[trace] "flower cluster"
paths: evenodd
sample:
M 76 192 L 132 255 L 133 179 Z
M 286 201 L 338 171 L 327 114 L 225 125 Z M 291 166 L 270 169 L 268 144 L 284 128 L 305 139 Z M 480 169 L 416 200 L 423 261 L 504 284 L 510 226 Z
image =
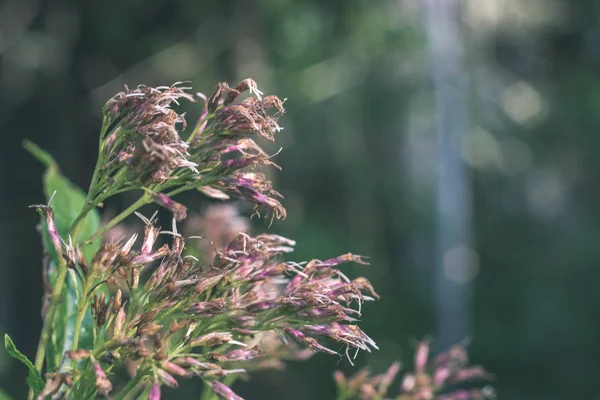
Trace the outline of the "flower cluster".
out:
M 103 168 L 104 175 L 114 176 L 115 180 L 121 180 L 134 185 L 141 183 L 148 185 L 154 183 L 161 183 L 169 179 L 177 168 L 184 167 L 195 169 L 195 164 L 187 160 L 189 145 L 180 138 L 178 124 L 185 128 L 186 122 L 184 116 L 175 112 L 170 106 L 174 103 L 178 104 L 179 98 L 194 102 L 194 97 L 186 92 L 186 88 L 176 84 L 170 87 L 152 87 L 140 86 L 132 91 L 126 86 L 124 91 L 111 98 L 104 107 L 105 117 L 101 155 L 105 161 Z M 118 178 L 115 174 L 122 174 Z
M 105 242 L 87 266 L 76 246 L 56 242 L 73 269 L 79 271 L 96 291 L 90 303 L 91 313 L 95 324 L 94 351 L 79 349 L 65 353 L 64 358 L 72 360 L 78 368 L 50 376 L 40 400 L 49 395 L 86 398 L 86 387 L 82 375 L 93 374 L 98 394 L 108 394 L 113 388 L 108 376 L 117 365 L 137 360 L 135 375 L 141 377 L 141 382 L 157 400 L 161 385 L 177 387 L 177 379 L 197 376 L 207 381 L 215 392 L 227 398 L 238 398 L 219 380 L 229 375 L 267 368 L 281 368 L 283 361 L 290 359 L 306 359 L 311 351 L 338 354 L 326 344 L 340 342 L 345 348 L 369 351 L 377 345 L 354 323 L 360 314 L 361 304 L 378 296 L 365 278 L 350 280 L 336 266 L 349 262 L 365 263 L 361 257 L 349 254 L 323 261 L 313 260 L 307 263 L 286 262 L 281 259 L 282 254 L 292 252 L 295 242 L 276 235 L 264 234 L 254 237 L 242 232 L 223 248 L 218 249 L 210 265 L 201 265 L 184 251 L 188 240 L 197 241 L 198 237 L 186 239 L 178 232 L 175 220 L 171 231 L 161 231 L 154 219 L 140 216 L 146 225 L 138 251 L 134 249 L 139 238 L 136 233 L 126 241 Z M 156 246 L 161 233 L 173 237 L 170 245 Z M 51 209 L 46 207 L 48 220 L 52 221 Z M 151 268 L 157 260 L 159 266 Z
M 195 98 L 179 83 L 169 87 L 152 87 L 140 86 L 133 90 L 128 88 L 111 98 L 104 107 L 104 120 L 100 148 L 100 169 L 92 184 L 100 196 L 136 189 L 149 190 L 152 194 L 152 201 L 171 210 L 179 221 L 185 218 L 187 208 L 169 198 L 174 194 L 191 189 L 196 189 L 213 198 L 226 199 L 233 197 L 242 198 L 254 204 L 258 213 L 264 212 L 268 217 L 285 218 L 286 211 L 277 199 L 282 197 L 263 174 L 254 171 L 260 167 L 272 165 L 277 167 L 253 139 L 259 137 L 274 140 L 274 134 L 282 129 L 277 122 L 278 116 L 284 113 L 283 102 L 275 96 L 263 96 L 252 79 L 245 79 L 233 88 L 224 83 L 219 83 L 213 95 L 208 99 L 201 93 L 196 94 L 204 101 L 204 108 L 199 120 L 191 132 L 183 134 L 186 127 L 185 115 L 174 111 L 172 106 L 182 99 L 194 102 Z M 235 102 L 245 92 L 251 94 L 242 101 Z
M 465 387 L 466 383 L 490 381 L 493 377 L 480 366 L 469 366 L 467 353 L 464 345 L 456 345 L 430 360 L 430 342 L 426 339 L 418 344 L 414 362 L 414 371 L 408 372 L 403 376 L 401 386 L 401 393 L 395 397 L 391 397 L 388 393 L 392 383 L 401 369 L 399 363 L 393 363 L 383 375 L 371 376 L 369 369 L 363 369 L 350 378 L 346 378 L 341 371 L 337 371 L 334 375 L 338 388 L 340 399 L 353 399 L 368 400 L 388 398 L 392 398 L 399 400 L 481 400 L 495 398 L 493 389 L 489 386 L 481 387 Z

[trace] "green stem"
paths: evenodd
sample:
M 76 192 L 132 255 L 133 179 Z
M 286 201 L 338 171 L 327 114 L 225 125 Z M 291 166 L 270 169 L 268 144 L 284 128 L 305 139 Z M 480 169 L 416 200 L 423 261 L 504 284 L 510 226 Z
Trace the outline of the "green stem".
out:
M 94 279 L 94 274 L 92 273 L 86 277 L 83 291 L 78 305 L 78 309 L 74 331 L 73 343 L 72 344 L 72 349 L 75 350 L 78 348 L 79 337 L 81 332 L 82 323 L 86 313 L 89 307 L 88 306 L 90 298 L 92 286 Z
M 97 194 L 99 182 L 99 176 L 101 167 L 103 162 L 102 151 L 102 133 L 100 136 L 98 155 L 92 178 L 90 184 L 83 208 L 71 226 L 70 231 L 74 243 L 76 244 L 81 229 L 88 213 L 99 203 L 106 197 L 94 200 Z M 104 118 L 102 130 L 103 132 L 105 130 L 106 118 Z
M 224 384 L 227 386 L 231 387 L 235 382 L 238 378 L 238 376 L 233 374 L 231 375 L 229 375 L 224 378 L 223 383 Z
M 105 232 L 109 230 L 139 209 L 141 207 L 152 202 L 152 194 L 150 191 L 146 191 L 140 198 L 125 210 L 118 215 L 114 218 L 88 239 L 85 243 L 89 244 L 98 237 L 102 236 Z
M 136 388 L 136 387 L 146 375 L 140 371 L 139 371 L 128 383 L 119 393 L 118 395 L 113 398 L 113 400 L 124 400 L 129 393 L 130 392 Z
M 191 143 L 191 141 L 195 138 L 198 133 L 200 133 L 200 129 L 203 125 L 207 123 L 209 119 L 213 117 L 214 115 L 213 113 L 209 114 L 207 113 L 203 118 L 199 119 L 194 129 L 186 141 L 187 143 Z M 206 129 L 206 126 L 203 128 Z
M 43 326 L 37 350 L 34 364 L 36 369 L 41 373 L 46 353 L 47 344 L 54 319 L 59 304 L 63 286 L 67 272 L 67 266 L 65 260 L 61 257 L 59 257 L 59 264 L 58 273 L 51 297 L 49 308 Z M 28 398 L 31 400 L 34 394 L 32 389 L 30 389 Z
M 79 234 L 88 213 L 94 208 L 95 204 L 89 204 L 86 199 L 86 202 L 83 207 L 81 211 L 71 226 L 69 231 L 72 238 L 74 244 L 76 244 L 78 239 Z
M 167 193 L 165 193 L 166 196 L 171 197 L 188 190 L 190 190 L 200 186 L 205 186 L 210 184 L 218 180 L 217 178 L 213 177 L 207 177 L 200 180 L 194 182 L 190 184 L 184 185 Z
M 132 400 L 136 398 L 140 398 L 142 399 L 145 397 L 137 397 L 137 394 L 144 388 L 145 384 L 142 382 L 138 382 L 138 384 L 130 390 L 130 392 L 124 396 L 123 400 Z
M 194 188 L 194 185 L 185 185 L 165 194 L 167 197 L 171 197 L 176 195 L 180 193 L 191 189 Z

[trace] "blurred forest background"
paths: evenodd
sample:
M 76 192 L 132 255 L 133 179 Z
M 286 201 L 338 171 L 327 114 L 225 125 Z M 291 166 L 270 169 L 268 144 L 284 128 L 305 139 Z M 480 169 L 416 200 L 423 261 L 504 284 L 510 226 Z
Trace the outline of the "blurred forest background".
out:
M 230 0 L 128 1 L 6 0 L 0 3 L 0 168 L 0 332 L 8 332 L 23 353 L 33 356 L 40 331 L 41 248 L 35 228 L 39 216 L 26 206 L 42 202 L 41 166 L 21 148 L 22 138 L 30 138 L 54 154 L 66 175 L 86 189 L 95 163 L 102 104 L 125 85 L 166 85 L 183 80 L 193 81 L 194 90 L 210 94 L 217 81 L 235 82 L 252 76 L 265 92 L 287 98 L 288 113 L 279 121 L 286 127 L 271 150 L 284 149 L 274 160 L 284 169 L 272 176 L 288 210 L 288 219 L 275 222 L 270 230 L 299 241 L 294 259 L 326 258 L 350 251 L 371 256 L 372 267 L 347 272 L 366 274 L 382 296 L 381 302 L 366 305 L 363 326 L 383 351 L 360 355 L 357 362 L 381 373 L 394 359 L 410 364 L 416 340 L 435 331 L 441 299 L 436 294 L 436 138 L 435 95 L 424 2 L 413 0 Z M 600 2 L 589 0 L 464 0 L 460 5 L 460 38 L 464 48 L 463 69 L 468 95 L 468 130 L 463 133 L 462 157 L 469 169 L 467 193 L 472 228 L 469 269 L 465 280 L 472 360 L 495 374 L 499 399 L 597 399 L 596 373 L 600 368 L 600 245 L 600 134 Z M 319 354 L 307 363 L 290 365 L 287 371 L 260 374 L 234 388 L 248 399 L 333 399 L 333 369 L 355 370 L 345 361 Z M 0 386 L 18 399 L 25 397 L 25 368 L 0 351 Z M 202 383 L 189 380 L 178 395 L 168 390 L 169 398 L 194 398 Z M 198 213 L 209 201 L 197 194 L 181 200 Z M 117 211 L 132 199 L 126 198 L 105 205 L 107 210 Z M 260 221 L 253 221 L 256 231 L 269 229 Z M 189 109 L 192 118 L 200 113 L 198 107 Z

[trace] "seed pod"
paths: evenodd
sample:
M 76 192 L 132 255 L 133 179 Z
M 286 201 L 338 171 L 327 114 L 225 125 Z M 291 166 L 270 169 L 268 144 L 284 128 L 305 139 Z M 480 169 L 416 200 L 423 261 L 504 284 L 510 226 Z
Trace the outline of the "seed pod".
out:
M 191 321 L 188 319 L 178 322 L 175 320 L 171 323 L 170 328 L 170 333 L 175 333 L 187 326 Z
M 126 314 L 123 307 L 117 312 L 115 319 L 113 328 L 113 332 L 114 336 L 120 336 L 124 334 L 123 329 L 126 318 Z
M 142 314 L 141 319 L 142 322 L 148 322 L 154 320 L 157 315 L 159 311 L 158 309 L 154 309 L 154 310 Z
M 133 290 L 137 289 L 138 285 L 139 285 L 140 273 L 140 269 L 138 268 L 133 268 L 131 272 L 131 289 Z
M 116 313 L 121 309 L 122 303 L 122 291 L 119 289 L 117 289 L 117 290 L 114 297 L 113 307 L 113 311 Z

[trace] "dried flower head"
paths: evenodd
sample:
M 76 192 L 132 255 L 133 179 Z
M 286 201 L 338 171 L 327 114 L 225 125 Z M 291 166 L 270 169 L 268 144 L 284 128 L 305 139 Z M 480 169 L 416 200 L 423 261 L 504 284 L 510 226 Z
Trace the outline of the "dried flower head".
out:
M 469 366 L 466 350 L 463 345 L 456 345 L 431 360 L 429 356 L 430 350 L 430 341 L 425 339 L 418 343 L 414 363 L 414 371 L 405 373 L 401 381 L 401 394 L 395 398 L 399 400 L 461 400 L 490 399 L 495 397 L 493 389 L 489 386 L 480 387 L 477 383 L 489 381 L 494 377 L 479 366 Z M 400 363 L 393 363 L 385 374 L 372 376 L 368 368 L 363 369 L 350 378 L 346 378 L 341 371 L 336 371 L 334 377 L 338 387 L 338 391 L 347 399 L 373 400 L 390 397 L 389 390 L 392 383 L 400 370 Z
M 125 179 L 145 184 L 160 183 L 170 178 L 176 168 L 185 167 L 194 169 L 195 165 L 186 158 L 189 145 L 180 138 L 178 125 L 185 129 L 186 122 L 184 116 L 174 111 L 171 107 L 173 103 L 177 104 L 180 99 L 195 101 L 194 97 L 185 91 L 189 89 L 177 83 L 169 87 L 154 87 L 140 86 L 132 90 L 126 86 L 124 91 L 111 98 L 104 107 L 105 123 L 104 141 L 102 148 L 102 154 L 106 160 L 103 169 L 104 174 L 112 176 L 118 173 L 126 175 Z
M 94 356 L 101 357 L 110 354 L 114 363 L 141 361 L 137 370 L 151 369 L 160 385 L 176 387 L 178 379 L 198 376 L 209 382 L 222 393 L 229 393 L 219 381 L 223 377 L 252 370 L 281 367 L 285 359 L 307 359 L 309 351 L 337 354 L 327 343 L 343 344 L 350 360 L 350 349 L 370 351 L 378 346 L 354 323 L 360 315 L 362 303 L 378 297 L 365 278 L 349 280 L 336 266 L 352 261 L 364 264 L 363 258 L 349 254 L 323 261 L 313 260 L 307 263 L 284 262 L 281 254 L 292 252 L 295 242 L 277 235 L 264 234 L 254 237 L 241 233 L 216 253 L 210 265 L 200 265 L 184 254 L 186 239 L 179 234 L 174 219 L 172 231 L 163 233 L 172 236 L 172 244 L 155 249 L 159 229 L 154 219 L 143 218 L 146 224 L 140 250 L 136 250 L 137 234 L 126 241 L 105 243 L 96 254 L 90 268 L 99 284 L 111 286 L 118 279 L 125 279 L 129 288 L 128 301 L 120 287 L 113 287 L 114 297 L 102 292 L 93 296 L 92 315 L 99 330 L 108 336 L 97 341 L 102 344 Z M 111 391 L 111 386 L 99 362 L 93 362 L 97 391 L 103 395 Z M 160 262 L 144 284 L 138 284 L 138 277 L 150 269 L 155 261 Z M 74 360 L 89 356 L 89 352 L 78 350 L 64 354 Z M 307 348 L 300 350 L 290 339 Z M 151 387 L 156 398 L 158 389 Z
M 104 108 L 104 122 L 100 157 L 102 164 L 98 180 L 93 186 L 100 193 L 115 193 L 133 189 L 152 188 L 153 201 L 172 211 L 177 220 L 185 218 L 186 208 L 170 198 L 167 189 L 178 192 L 195 188 L 211 197 L 223 199 L 232 197 L 243 198 L 253 203 L 258 214 L 262 213 L 271 218 L 285 218 L 286 211 L 278 200 L 282 195 L 272 189 L 271 184 L 261 173 L 249 172 L 265 166 L 275 165 L 267 154 L 253 140 L 253 136 L 274 140 L 275 133 L 282 129 L 277 122 L 279 116 L 284 113 L 283 102 L 273 95 L 264 97 L 253 80 L 245 79 L 233 88 L 221 82 L 210 99 L 198 94 L 204 101 L 204 110 L 200 119 L 186 139 L 182 139 L 182 132 L 186 127 L 185 116 L 173 110 L 172 105 L 179 105 L 179 100 L 196 101 L 188 92 L 189 88 L 177 83 L 169 87 L 154 87 L 140 86 L 132 90 L 127 87 L 107 102 Z M 235 102 L 246 91 L 250 96 L 241 101 Z

